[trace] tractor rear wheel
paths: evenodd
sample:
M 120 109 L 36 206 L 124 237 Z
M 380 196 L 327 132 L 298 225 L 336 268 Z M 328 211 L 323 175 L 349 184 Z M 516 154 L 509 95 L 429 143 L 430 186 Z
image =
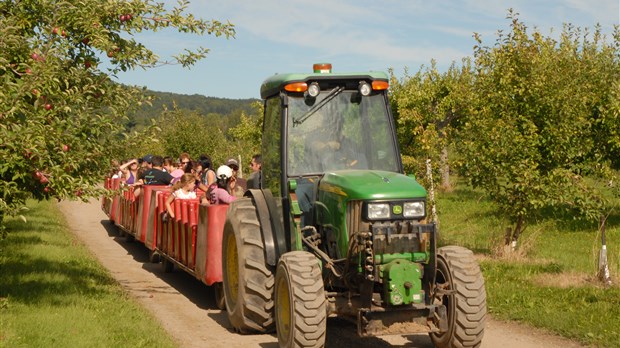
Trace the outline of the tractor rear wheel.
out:
M 480 347 L 484 332 L 486 313 L 486 294 L 483 277 L 478 264 L 470 250 L 457 246 L 448 246 L 437 249 L 437 263 L 436 286 L 439 291 L 434 298 L 435 304 L 442 304 L 446 306 L 448 322 L 448 331 L 441 333 L 431 333 L 430 336 L 436 348 L 460 347 Z
M 222 282 L 218 282 L 211 285 L 213 286 L 215 302 L 217 308 L 221 310 L 227 309 L 226 308 L 226 307 L 224 295 L 223 283 Z
M 224 230 L 222 252 L 223 282 L 225 304 L 229 320 L 236 331 L 243 333 L 265 333 L 274 331 L 274 270 L 266 263 L 260 223 L 257 216 L 257 212 L 250 198 L 240 198 L 232 203 L 228 209 Z
M 283 255 L 279 260 L 276 274 L 275 287 L 276 323 L 279 346 L 287 348 L 316 347 L 323 347 L 325 343 L 327 314 L 325 293 L 321 270 L 317 259 L 313 254 L 303 251 L 293 251 Z

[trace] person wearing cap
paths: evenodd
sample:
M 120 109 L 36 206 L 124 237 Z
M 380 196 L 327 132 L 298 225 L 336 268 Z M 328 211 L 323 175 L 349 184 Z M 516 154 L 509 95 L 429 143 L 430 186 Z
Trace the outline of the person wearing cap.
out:
M 152 168 L 146 170 L 139 174 L 138 179 L 135 185 L 139 186 L 142 185 L 169 185 L 173 179 L 171 174 L 163 171 L 163 158 L 160 156 L 152 156 L 151 160 L 152 162 Z M 140 195 L 140 190 L 134 190 L 134 194 L 136 197 Z
M 228 165 L 223 165 L 217 168 L 216 174 L 217 176 L 217 181 L 213 188 L 210 191 L 210 204 L 228 204 L 237 199 L 237 197 L 231 194 L 231 192 L 234 186 L 233 171 Z
M 234 158 L 230 158 L 226 161 L 226 165 L 232 169 L 232 180 L 234 183 L 234 188 L 233 192 L 236 197 L 242 197 L 245 192 L 247 188 L 247 181 L 244 179 L 239 177 L 238 174 L 239 169 L 239 165 L 238 161 Z
M 152 164 L 153 155 L 148 154 L 150 155 L 145 155 L 142 159 L 141 168 L 145 169 L 147 170 L 152 168 L 153 167 Z

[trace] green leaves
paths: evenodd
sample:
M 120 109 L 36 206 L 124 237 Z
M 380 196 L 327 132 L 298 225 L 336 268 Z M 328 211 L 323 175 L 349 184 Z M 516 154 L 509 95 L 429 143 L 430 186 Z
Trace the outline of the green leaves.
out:
M 613 152 L 601 151 L 600 141 L 602 136 L 607 140 L 613 131 L 608 127 L 594 128 L 610 95 L 609 82 L 620 79 L 620 61 L 609 52 L 614 49 L 600 38 L 600 33 L 596 32 L 594 42 L 588 42 L 588 36 L 577 30 L 566 28 L 559 43 L 536 32 L 530 36 L 525 25 L 512 15 L 512 31 L 500 37 L 493 49 L 478 47 L 475 52 L 477 74 L 473 92 L 476 96 L 476 112 L 471 114 L 466 125 L 459 134 L 463 141 L 459 148 L 463 153 L 461 169 L 473 185 L 484 188 L 504 212 L 516 220 L 518 216 L 529 216 L 546 207 L 571 211 L 580 216 L 596 221 L 602 212 L 603 204 L 601 197 L 592 184 L 581 178 L 582 173 L 601 175 L 600 169 L 615 160 Z
M 131 36 L 137 32 L 158 30 L 165 27 L 174 28 L 182 32 L 201 35 L 205 33 L 234 37 L 233 25 L 203 20 L 185 12 L 187 1 L 167 11 L 162 4 L 147 0 L 119 1 L 99 1 L 91 0 L 69 1 L 36 0 L 32 1 L 5 1 L 0 3 L 0 136 L 2 143 L 0 150 L 0 216 L 17 213 L 29 195 L 39 199 L 85 198 L 98 195 L 96 186 L 107 172 L 109 160 L 130 144 L 122 141 L 149 140 L 150 135 L 124 135 L 128 112 L 149 101 L 142 90 L 113 83 L 110 77 L 128 69 L 152 67 L 163 64 L 174 63 L 188 67 L 206 56 L 208 48 L 187 49 L 176 58 L 159 59 L 157 54 Z

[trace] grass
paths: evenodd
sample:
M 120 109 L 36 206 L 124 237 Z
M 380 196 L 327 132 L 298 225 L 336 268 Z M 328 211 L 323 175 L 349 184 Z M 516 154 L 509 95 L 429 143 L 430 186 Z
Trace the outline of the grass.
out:
M 102 268 L 87 250 L 70 232 L 55 204 L 50 202 L 30 203 L 27 224 L 18 219 L 7 219 L 8 237 L 0 242 L 0 347 L 175 347 L 175 343 L 148 312 L 127 296 L 106 270 Z
M 604 347 L 620 347 L 620 212 L 616 211 L 608 220 L 607 231 L 608 255 L 614 286 L 606 289 L 594 279 L 600 242 L 600 233 L 597 225 L 580 222 L 566 217 L 548 216 L 531 222 L 521 237 L 518 252 L 512 257 L 496 257 L 496 251 L 503 241 L 503 232 L 510 224 L 499 215 L 481 192 L 459 186 L 453 193 L 438 193 L 441 243 L 463 245 L 475 251 L 479 257 L 486 284 L 489 311 L 495 318 L 518 321 L 548 330 L 588 345 Z M 131 300 L 68 230 L 67 226 L 53 203 L 29 204 L 28 224 L 12 218 L 7 221 L 10 232 L 7 239 L 0 241 L 0 347 L 143 347 L 147 346 L 172 347 L 176 345 L 151 316 L 135 302 Z
M 517 252 L 512 256 L 499 257 L 497 251 L 502 248 L 504 231 L 510 224 L 497 213 L 481 192 L 459 186 L 452 193 L 439 193 L 437 203 L 440 222 L 440 238 L 443 245 L 454 244 L 466 246 L 478 254 L 486 283 L 489 311 L 495 318 L 517 321 L 540 327 L 588 345 L 603 347 L 620 347 L 620 233 L 620 212 L 616 211 L 609 217 L 606 230 L 608 260 L 614 285 L 606 289 L 596 278 L 601 236 L 596 223 L 586 223 L 564 216 L 546 216 L 535 221 L 529 221 L 526 231 L 521 235 Z

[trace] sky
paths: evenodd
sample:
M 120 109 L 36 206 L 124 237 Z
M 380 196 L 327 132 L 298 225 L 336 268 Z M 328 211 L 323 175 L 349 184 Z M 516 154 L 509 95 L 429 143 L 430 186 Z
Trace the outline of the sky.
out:
M 118 82 L 132 85 L 145 86 L 150 90 L 233 99 L 260 98 L 260 85 L 268 77 L 277 73 L 300 73 L 311 72 L 313 63 L 326 62 L 332 64 L 334 72 L 393 71 L 398 78 L 415 73 L 423 66 L 428 67 L 434 59 L 439 70 L 446 70 L 453 61 L 458 65 L 462 58 L 472 55 L 474 43 L 473 34 L 480 33 L 484 46 L 491 46 L 496 43 L 498 30 L 509 31 L 508 8 L 512 9 L 519 14 L 518 18 L 530 29 L 536 29 L 546 36 L 557 37 L 566 22 L 578 27 L 591 29 L 600 23 L 604 34 L 611 36 L 614 26 L 620 23 L 620 0 L 445 0 L 439 1 L 417 0 L 386 0 L 382 1 L 352 0 L 333 1 L 261 0 L 257 1 L 223 0 L 191 0 L 188 11 L 197 17 L 209 20 L 228 21 L 235 25 L 235 38 L 181 34 L 170 31 L 140 34 L 134 37 L 165 59 L 184 50 L 202 46 L 211 49 L 207 57 L 188 70 L 178 66 L 165 66 L 152 69 L 127 72 L 118 76 Z M 173 5 L 177 1 L 165 0 L 161 2 Z

